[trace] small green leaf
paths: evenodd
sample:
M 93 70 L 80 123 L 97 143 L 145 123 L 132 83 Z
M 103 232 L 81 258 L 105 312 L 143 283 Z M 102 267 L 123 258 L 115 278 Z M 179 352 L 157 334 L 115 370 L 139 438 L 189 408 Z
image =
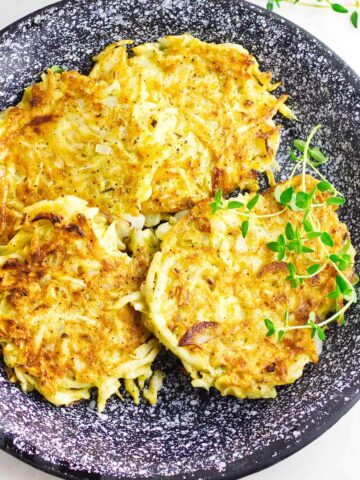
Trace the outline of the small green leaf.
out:
M 294 151 L 293 151 L 289 148 L 288 147 L 288 152 L 291 160 L 296 163 L 300 161 L 301 159 L 297 157 Z
M 322 327 L 318 326 L 316 328 L 318 336 L 320 339 L 320 340 L 324 341 L 326 340 L 326 336 L 324 330 L 323 331 Z
M 285 334 L 285 331 L 283 330 L 279 330 L 278 333 L 278 342 L 280 343 L 282 339 Z
M 279 234 L 278 241 L 279 245 L 281 246 L 285 246 L 285 237 L 281 234 L 280 236 Z
M 65 69 L 64 68 L 57 65 L 53 65 L 55 66 L 50 67 L 50 70 L 55 73 L 61 73 L 65 71 Z
M 341 293 L 341 292 L 338 286 L 336 285 L 335 289 L 328 294 L 327 297 L 331 299 L 336 299 L 340 297 Z
M 351 263 L 351 257 L 349 254 L 343 253 L 345 254 L 336 255 L 338 254 L 333 254 L 329 255 L 329 259 L 334 263 L 338 265 L 338 268 L 342 271 L 346 270 L 350 265 Z
M 277 259 L 279 260 L 277 261 L 282 261 L 285 257 L 285 250 L 283 247 L 278 253 Z
M 271 2 L 267 2 L 266 7 L 268 10 L 273 11 L 273 3 Z
M 293 251 L 297 249 L 298 243 L 298 242 L 294 240 L 295 241 L 292 241 L 288 242 L 287 247 L 289 251 Z
M 294 192 L 294 188 L 293 187 L 289 187 L 282 192 L 280 196 L 280 203 L 285 206 L 285 205 L 291 201 L 292 196 Z
M 305 209 L 308 205 L 309 201 L 309 194 L 301 191 L 296 194 L 296 198 L 295 203 L 297 207 L 301 209 Z
M 264 322 L 267 329 L 267 334 L 265 335 L 269 337 L 275 333 L 275 328 L 273 322 L 269 319 L 265 319 Z
M 298 139 L 295 139 L 293 143 L 294 147 L 299 151 L 302 153 L 303 153 L 305 148 L 306 142 L 302 140 Z
M 311 149 L 309 149 L 310 156 L 314 161 L 315 162 L 311 162 L 317 166 L 322 165 L 328 161 L 328 159 L 319 148 L 320 147 L 315 147 Z
M 310 312 L 308 323 L 311 327 L 311 337 L 313 338 L 315 336 L 317 329 L 317 328 L 315 324 L 316 317 L 314 312 Z M 312 315 L 313 313 L 313 317 Z
M 314 253 L 314 250 L 309 247 L 303 245 L 302 248 L 302 252 L 305 253 Z
M 271 243 L 267 243 L 267 247 L 272 251 L 275 252 L 279 252 L 280 248 L 279 244 L 277 243 L 279 242 L 269 242 Z
M 341 5 L 336 3 L 332 3 L 331 6 L 331 7 L 335 12 L 340 13 L 348 13 L 348 9 Z
M 211 209 L 212 213 L 213 214 L 214 214 L 218 211 L 222 209 L 222 205 L 217 202 L 211 202 L 209 205 Z
M 243 238 L 245 238 L 247 234 L 249 226 L 249 220 L 246 220 L 242 222 L 241 229 Z
M 230 201 L 227 206 L 227 209 L 235 209 L 239 208 L 244 207 L 244 204 L 238 201 Z
M 247 203 L 247 207 L 249 211 L 250 211 L 254 208 L 258 201 L 261 195 L 257 194 Z
M 305 232 L 307 232 L 308 233 L 313 231 L 313 228 L 311 222 L 309 220 L 305 219 L 304 221 L 303 219 L 303 225 Z
M 330 197 L 326 199 L 326 204 L 329 205 L 341 205 L 345 204 L 345 199 L 341 197 Z
M 214 198 L 215 202 L 220 202 L 222 198 L 222 189 L 218 189 L 216 193 Z
M 322 233 L 323 232 L 312 231 L 307 234 L 307 238 L 310 240 L 316 238 L 321 237 Z
M 321 264 L 314 264 L 307 268 L 307 271 L 309 275 L 313 275 L 314 274 L 321 268 Z
M 320 239 L 323 244 L 326 245 L 330 247 L 334 246 L 333 240 L 329 233 L 327 232 L 322 232 L 321 235 Z
M 288 222 L 285 229 L 285 233 L 288 240 L 293 240 L 295 238 L 295 234 L 291 223 L 289 222 Z
M 346 281 L 339 275 L 337 275 L 336 278 L 336 283 L 339 288 L 340 292 L 344 295 L 348 295 L 352 293 L 352 290 Z
M 292 277 L 296 275 L 296 269 L 295 265 L 291 262 L 289 263 L 288 264 L 288 270 L 290 274 Z
M 358 28 L 358 13 L 359 12 L 355 11 L 351 14 L 351 17 L 350 17 L 352 25 L 356 28 Z
M 316 187 L 319 191 L 323 192 L 332 190 L 332 187 L 330 183 L 324 180 L 322 180 L 322 181 L 318 183 Z

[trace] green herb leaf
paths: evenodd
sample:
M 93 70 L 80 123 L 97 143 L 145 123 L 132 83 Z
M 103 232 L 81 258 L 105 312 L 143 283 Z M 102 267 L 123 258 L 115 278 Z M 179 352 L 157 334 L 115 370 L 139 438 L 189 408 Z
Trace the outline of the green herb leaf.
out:
M 223 208 L 222 191 L 220 188 L 216 193 L 214 197 L 214 201 L 209 204 L 210 208 L 211 208 L 212 214 L 214 214 L 218 211 Z
M 303 245 L 302 248 L 302 252 L 305 253 L 314 253 L 314 250 L 309 247 Z
M 346 281 L 339 275 L 337 275 L 335 281 L 336 279 L 336 283 L 339 288 L 340 292 L 344 295 L 350 295 L 352 292 L 352 290 Z
M 282 192 L 280 196 L 280 203 L 284 206 L 291 201 L 294 192 L 294 188 L 293 187 L 289 187 Z
M 327 297 L 331 299 L 336 299 L 340 297 L 341 293 L 341 292 L 338 286 L 336 285 L 335 289 L 328 294 Z
M 330 183 L 324 180 L 322 180 L 322 181 L 318 183 L 316 187 L 319 191 L 323 192 L 332 190 L 332 187 Z
M 247 207 L 249 211 L 250 211 L 254 208 L 258 201 L 261 195 L 257 194 L 247 203 Z
M 230 201 L 227 206 L 227 209 L 235 209 L 239 208 L 244 207 L 244 204 L 238 201 Z
M 214 214 L 217 212 L 217 211 L 222 209 L 222 205 L 218 204 L 220 203 L 215 202 L 211 202 L 209 205 L 211 209 L 213 215 Z
M 269 337 L 275 333 L 275 328 L 273 322 L 269 319 L 265 319 L 264 322 L 267 329 L 267 334 L 265 335 Z
M 348 254 L 344 253 L 342 254 L 333 254 L 329 255 L 329 259 L 334 263 L 338 265 L 338 268 L 342 271 L 346 270 L 351 264 L 352 262 L 351 256 Z
M 317 328 L 315 324 L 315 320 L 311 319 L 310 318 L 309 316 L 308 324 L 311 326 L 311 337 L 313 338 L 315 335 L 316 334 Z M 313 313 L 312 311 L 311 313 Z
M 272 251 L 277 252 L 279 252 L 280 248 L 281 248 L 278 243 L 279 242 L 269 242 L 271 243 L 267 243 L 267 247 Z
M 268 10 L 273 11 L 273 3 L 271 2 L 267 2 L 266 7 Z
M 321 268 L 321 264 L 314 264 L 307 268 L 307 271 L 309 275 L 313 275 L 314 274 Z
M 315 162 L 311 162 L 316 166 L 318 166 L 323 164 L 327 162 L 329 160 L 328 159 L 319 148 L 320 147 L 315 147 L 311 149 L 309 149 L 310 156 L 314 161 Z
M 304 152 L 306 143 L 305 141 L 299 139 L 295 139 L 293 143 L 293 144 L 296 149 L 302 153 Z
M 222 199 L 222 189 L 218 189 L 214 197 L 214 201 L 216 202 L 220 202 Z
M 289 251 L 293 251 L 297 249 L 298 243 L 295 239 L 294 241 L 292 241 L 288 242 L 287 247 Z
M 308 206 L 309 200 L 309 194 L 301 191 L 296 194 L 296 199 L 295 204 L 298 208 L 303 209 L 304 209 Z
M 332 3 L 331 6 L 331 7 L 335 12 L 340 13 L 348 13 L 348 9 L 341 5 L 336 3 Z
M 334 243 L 332 238 L 328 232 L 322 232 L 320 238 L 321 242 L 325 245 L 329 246 L 330 247 L 334 246 Z
M 278 333 L 278 342 L 280 343 L 282 339 L 285 334 L 285 331 L 283 330 L 279 330 Z
M 289 222 L 288 222 L 285 229 L 286 238 L 289 240 L 293 240 L 295 237 L 295 233 L 293 229 L 292 224 Z
M 326 204 L 329 205 L 341 205 L 345 204 L 345 199 L 341 197 L 330 197 L 326 199 Z
M 351 15 L 350 19 L 352 24 L 355 28 L 358 28 L 358 12 L 356 11 L 354 11 Z
M 317 326 L 316 328 L 318 336 L 322 341 L 326 340 L 326 336 L 324 331 L 322 327 L 321 326 Z
M 296 274 L 296 269 L 295 265 L 291 262 L 289 263 L 288 264 L 288 270 L 291 276 L 295 276 Z
M 247 234 L 249 227 L 249 220 L 246 220 L 242 222 L 241 229 L 243 238 L 245 238 Z
M 313 231 L 313 228 L 311 222 L 309 220 L 305 219 L 304 221 L 303 219 L 303 225 L 305 232 L 307 232 L 308 233 Z
M 50 67 L 50 70 L 55 73 L 61 73 L 65 71 L 65 69 L 64 68 L 57 65 L 53 65 L 55 66 Z
M 296 163 L 298 163 L 301 159 L 297 157 L 294 151 L 289 148 L 288 147 L 288 152 L 291 160 Z
M 323 232 L 312 231 L 310 232 L 305 236 L 310 240 L 316 238 L 321 237 L 322 233 Z

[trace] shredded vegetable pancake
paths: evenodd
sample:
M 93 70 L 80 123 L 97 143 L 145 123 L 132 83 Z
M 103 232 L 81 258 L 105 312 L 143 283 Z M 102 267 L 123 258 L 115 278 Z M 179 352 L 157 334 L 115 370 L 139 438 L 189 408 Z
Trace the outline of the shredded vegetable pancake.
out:
M 271 74 L 259 71 L 258 61 L 239 45 L 206 43 L 187 35 L 169 37 L 133 48 L 131 57 L 127 53 L 128 41 L 121 41 L 106 48 L 96 59 L 96 64 L 89 78 L 74 71 L 60 73 L 49 69 L 40 82 L 27 88 L 21 102 L 0 114 L 0 178 L 2 239 L 8 240 L 13 225 L 24 207 L 43 199 L 52 200 L 61 195 L 75 195 L 84 199 L 104 213 L 116 217 L 126 214 L 177 212 L 208 196 L 218 188 L 228 192 L 240 186 L 252 190 L 257 190 L 256 171 L 265 171 L 275 166 L 275 156 L 279 141 L 279 127 L 274 124 L 273 117 L 278 111 L 291 117 L 291 111 L 284 105 L 287 95 L 276 97 L 270 92 L 279 85 L 271 83 Z
M 261 72 L 256 59 L 240 45 L 206 43 L 186 34 L 132 47 L 132 40 L 122 40 L 109 46 L 94 59 L 95 65 L 88 76 L 58 67 L 49 68 L 38 83 L 27 87 L 20 103 L 0 113 L 0 343 L 10 380 L 20 383 L 25 393 L 35 389 L 56 406 L 90 398 L 92 388 L 98 391 L 98 410 L 103 410 L 110 396 L 126 390 L 137 404 L 142 396 L 153 404 L 162 385 L 164 373 L 151 369 L 160 349 L 159 341 L 181 359 L 195 387 L 216 388 L 224 395 L 253 398 L 276 397 L 276 386 L 292 383 L 301 376 L 306 363 L 318 361 L 320 339 L 326 338 L 322 327 L 341 316 L 355 300 L 353 262 L 355 254 L 346 226 L 339 221 L 335 209 L 346 201 L 330 183 L 305 176 L 306 168 L 318 166 L 328 160 L 318 147 L 310 148 L 310 143 L 320 125 L 315 127 L 306 141 L 296 139 L 291 157 L 304 174 L 287 181 L 288 205 L 272 188 L 258 196 L 258 173 L 265 172 L 272 185 L 281 128 L 273 121 L 278 112 L 291 119 L 296 118 L 286 105 L 287 95 L 273 95 L 280 83 L 272 83 L 271 72 Z M 305 229 L 308 214 L 308 250 L 287 246 L 282 232 Z M 236 189 L 246 192 L 229 201 L 222 198 Z M 339 316 L 327 317 L 335 309 Z
M 238 209 L 223 209 L 212 215 L 208 201 L 203 201 L 171 228 L 164 238 L 160 252 L 156 253 L 148 274 L 145 291 L 149 310 L 145 317 L 147 324 L 165 346 L 181 359 L 195 387 L 216 388 L 224 395 L 231 394 L 241 398 L 264 398 L 276 396 L 276 386 L 292 383 L 302 375 L 305 364 L 318 361 L 318 338 L 312 338 L 310 329 L 290 329 L 280 343 L 275 337 L 267 337 L 263 318 L 271 318 L 278 329 L 285 324 L 287 307 L 289 314 L 289 325 L 305 325 L 312 311 L 316 313 L 316 321 L 324 320 L 335 307 L 334 300 L 326 296 L 335 286 L 336 269 L 329 263 L 321 271 L 295 288 L 286 279 L 288 274 L 287 263 L 278 260 L 276 253 L 267 247 L 267 243 L 277 238 L 290 220 L 295 228 L 301 224 L 303 213 L 287 210 L 280 215 L 264 218 L 251 218 L 246 239 L 241 235 L 241 223 L 245 218 Z M 319 231 L 329 231 L 335 243 L 329 252 L 345 250 L 354 258 L 354 253 L 346 226 L 338 220 L 335 206 L 324 206 L 313 211 Z M 274 189 L 261 195 L 252 213 L 256 215 L 267 215 L 278 212 L 282 208 L 274 197 Z M 301 273 L 311 263 L 293 253 L 289 259 Z M 308 245 L 315 250 L 310 256 L 317 258 L 321 255 L 321 246 L 314 238 Z M 301 190 L 301 177 L 295 177 L 292 182 L 295 191 Z M 306 184 L 309 190 L 319 182 L 307 175 Z M 353 268 L 349 267 L 343 274 L 353 283 L 354 277 Z M 316 203 L 326 199 L 326 193 L 316 192 Z M 245 203 L 255 195 L 247 194 L 236 199 Z
M 0 247 L 0 342 L 11 380 L 20 382 L 25 392 L 36 389 L 48 400 L 56 405 L 66 405 L 78 400 L 89 398 L 91 387 L 98 389 L 98 408 L 102 411 L 108 398 L 119 390 L 120 381 L 138 404 L 140 390 L 151 377 L 150 384 L 144 389 L 144 396 L 152 403 L 156 402 L 157 390 L 161 387 L 162 375 L 159 371 L 153 376 L 151 365 L 159 351 L 159 345 L 142 323 L 140 311 L 144 309 L 140 288 L 157 242 L 151 230 L 131 232 L 134 253 L 132 257 L 124 251 L 125 247 L 115 222 L 110 224 L 95 208 L 89 208 L 84 200 L 71 196 L 67 196 L 51 201 L 42 201 L 24 209 L 24 218 L 16 227 L 16 234 L 8 244 Z

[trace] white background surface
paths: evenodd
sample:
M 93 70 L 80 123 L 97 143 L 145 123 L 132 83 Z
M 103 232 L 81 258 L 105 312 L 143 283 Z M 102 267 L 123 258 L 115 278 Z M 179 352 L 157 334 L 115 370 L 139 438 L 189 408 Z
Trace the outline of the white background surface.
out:
M 248 477 L 249 480 L 354 480 L 360 477 L 360 471 L 358 453 L 360 421 L 360 402 L 352 410 L 331 429 L 313 443 L 291 457 L 266 470 Z M 351 25 L 347 15 L 337 14 L 328 9 L 310 8 L 297 5 L 282 5 L 280 10 L 275 10 L 281 14 L 309 31 L 320 39 L 337 53 L 360 75 L 360 27 L 357 31 Z M 0 451 L 0 480 L 50 480 L 55 478 L 34 469 Z M 0 0 L 0 29 L 17 19 L 41 7 L 54 3 L 46 0 Z M 260 6 L 265 6 L 266 0 L 252 0 Z

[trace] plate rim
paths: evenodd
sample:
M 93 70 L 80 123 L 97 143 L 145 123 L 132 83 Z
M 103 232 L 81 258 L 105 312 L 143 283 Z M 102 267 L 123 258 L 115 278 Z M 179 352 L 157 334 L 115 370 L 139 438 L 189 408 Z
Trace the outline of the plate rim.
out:
M 0 428 L 0 450 L 38 470 L 65 480 L 158 480 L 162 479 L 175 480 L 194 480 L 200 478 L 207 480 L 237 480 L 266 469 L 295 454 L 321 436 L 340 420 L 360 399 L 360 390 L 351 396 L 349 401 L 343 402 L 338 396 L 336 404 L 332 408 L 333 413 L 327 417 L 323 424 L 318 429 L 314 428 L 304 434 L 300 442 L 293 441 L 285 451 L 277 452 L 275 457 L 270 454 L 276 450 L 270 445 L 264 449 L 249 456 L 250 465 L 240 471 L 241 459 L 226 465 L 225 474 L 213 469 L 203 471 L 199 470 L 188 473 L 166 476 L 160 475 L 148 477 L 115 477 L 73 469 L 67 466 L 57 465 L 44 459 L 40 455 L 25 453 L 14 444 L 13 439 Z M 321 47 L 326 50 L 327 55 L 331 56 L 332 63 L 339 67 L 346 78 L 353 84 L 358 85 L 360 93 L 360 75 L 335 52 L 321 40 L 307 30 L 277 13 L 245 0 L 229 0 L 244 5 L 249 9 L 268 18 L 276 17 L 280 23 L 286 24 L 292 29 L 298 29 L 308 41 L 314 41 Z M 76 0 L 59 0 L 53 3 L 40 8 L 12 22 L 0 30 L 0 39 L 7 33 L 14 31 L 19 24 L 49 10 L 62 8 L 69 3 L 76 3 Z

